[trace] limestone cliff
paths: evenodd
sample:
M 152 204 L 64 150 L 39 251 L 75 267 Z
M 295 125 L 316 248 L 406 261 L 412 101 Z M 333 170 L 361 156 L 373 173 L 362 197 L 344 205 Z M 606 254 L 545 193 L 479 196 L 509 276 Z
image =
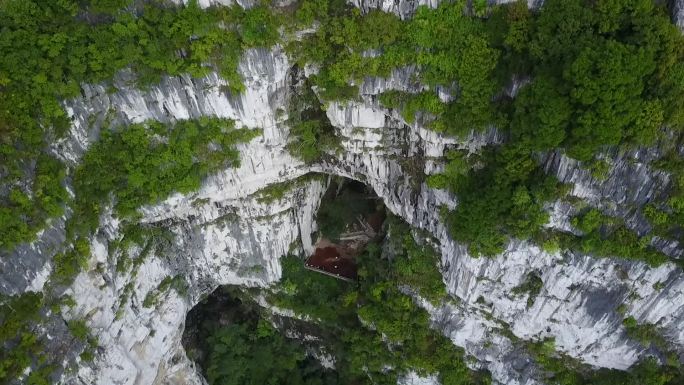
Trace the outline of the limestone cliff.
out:
M 141 222 L 169 230 L 174 242 L 159 255 L 154 250 L 134 271 L 118 272 L 115 265 L 122 254 L 109 249 L 108 242 L 120 236 L 119 222 L 110 215 L 104 215 L 97 235 L 91 239 L 93 255 L 88 267 L 67 291 L 78 303 L 65 317 L 86 319 L 101 345 L 93 363 L 81 363 L 76 373 L 65 373 L 61 380 L 67 384 L 203 384 L 203 380 L 181 347 L 184 318 L 190 308 L 219 285 L 267 286 L 281 278 L 279 258 L 294 247 L 311 252 L 315 213 L 326 186 L 320 179 L 302 179 L 280 199 L 265 202 L 258 193 L 263 188 L 314 173 L 346 176 L 366 183 L 383 199 L 388 209 L 415 227 L 426 230 L 439 239 L 444 279 L 449 293 L 461 301 L 434 307 L 424 302 L 438 328 L 477 360 L 471 365 L 490 370 L 496 384 L 540 384 L 536 366 L 510 336 L 530 341 L 554 336 L 557 349 L 594 366 L 625 369 L 649 352 L 627 336 L 616 308 L 625 303 L 627 315 L 661 327 L 684 359 L 684 272 L 670 263 L 654 269 L 642 263 L 609 258 L 605 260 L 568 252 L 547 253 L 528 241 L 511 241 L 505 252 L 495 258 L 472 258 L 465 247 L 450 239 L 439 215 L 439 207 L 459 204 L 449 193 L 429 188 L 423 177 L 442 170 L 445 150 L 456 148 L 473 150 L 500 139 L 495 129 L 459 141 L 428 130 L 419 123 L 406 123 L 397 112 L 380 107 L 376 95 L 388 89 L 410 89 L 411 68 L 397 69 L 388 79 L 366 78 L 361 85 L 360 102 L 328 103 L 326 113 L 342 141 L 342 151 L 325 157 L 325 161 L 308 165 L 292 157 L 285 148 L 288 140 L 287 105 L 293 85 L 292 67 L 282 48 L 247 50 L 239 66 L 247 91 L 233 96 L 221 90 L 222 80 L 214 74 L 198 80 L 187 77 L 168 78 L 145 92 L 131 87 L 124 72 L 117 80 L 115 93 L 99 85 L 83 85 L 81 98 L 64 103 L 73 123 L 68 137 L 53 146 L 52 151 L 73 165 L 96 138 L 105 120 L 118 126 L 152 119 L 164 122 L 210 116 L 233 118 L 238 126 L 263 129 L 263 135 L 240 147 L 241 166 L 209 176 L 199 191 L 186 195 L 174 195 L 158 205 L 141 208 Z M 668 174 L 650 169 L 646 161 L 659 149 L 653 148 L 626 154 L 606 154 L 612 164 L 606 179 L 597 180 L 577 162 L 553 152 L 542 159 L 545 171 L 572 185 L 571 195 L 626 219 L 629 226 L 638 231 L 646 226 L 641 218 L 630 216 L 630 206 L 639 206 L 668 190 Z M 43 288 L 56 246 L 64 240 L 64 220 L 54 220 L 34 244 L 22 246 L 1 262 L 0 290 L 9 295 Z M 145 298 L 164 278 L 181 274 L 190 286 L 183 296 L 172 290 L 151 307 L 142 306 Z M 418 4 L 436 5 L 437 1 L 358 1 L 353 3 L 361 9 L 378 8 L 408 17 Z M 529 308 L 526 295 L 510 294 L 533 271 L 544 285 Z M 568 230 L 572 208 L 558 202 L 548 207 L 553 216 L 549 226 Z M 677 257 L 683 252 L 679 244 L 661 244 L 660 248 Z M 67 352 L 65 360 L 78 360 L 73 352 Z M 129 254 L 141 253 L 135 247 Z

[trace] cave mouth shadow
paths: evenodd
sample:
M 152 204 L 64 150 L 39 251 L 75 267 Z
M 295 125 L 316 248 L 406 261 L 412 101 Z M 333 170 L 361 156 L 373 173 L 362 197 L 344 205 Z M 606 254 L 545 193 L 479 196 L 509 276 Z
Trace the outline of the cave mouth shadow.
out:
M 331 285 L 353 286 L 357 276 L 356 258 L 370 243 L 379 242 L 384 238 L 383 225 L 386 218 L 386 208 L 382 200 L 372 188 L 359 181 L 343 177 L 330 175 L 328 187 L 322 198 L 315 217 L 319 229 L 311 235 L 315 241 L 313 254 L 296 256 L 301 267 L 327 276 L 319 279 L 329 280 Z M 284 341 L 306 351 L 306 358 L 298 364 L 302 372 L 311 373 L 328 378 L 337 374 L 321 365 L 322 358 L 311 354 L 320 348 L 315 341 L 305 341 L 295 336 L 302 335 L 325 337 L 326 332 L 313 323 L 271 313 L 266 316 L 262 301 L 256 301 L 263 293 L 262 289 L 227 285 L 219 287 L 193 307 L 186 316 L 185 327 L 182 337 L 182 344 L 189 359 L 195 363 L 200 373 L 209 381 L 209 371 L 212 364 L 211 354 L 215 354 L 216 337 L 222 329 L 241 327 L 251 333 L 260 334 L 264 319 L 275 326 L 276 333 L 285 337 Z
M 340 279 L 352 282 L 357 280 L 357 269 L 356 258 L 365 251 L 367 245 L 382 238 L 383 234 L 382 228 L 386 217 L 386 209 L 384 203 L 370 187 L 358 181 L 346 178 L 332 177 L 328 189 L 324 195 L 316 215 L 318 231 L 311 236 L 315 240 L 313 253 L 309 255 L 304 264 L 305 268 Z

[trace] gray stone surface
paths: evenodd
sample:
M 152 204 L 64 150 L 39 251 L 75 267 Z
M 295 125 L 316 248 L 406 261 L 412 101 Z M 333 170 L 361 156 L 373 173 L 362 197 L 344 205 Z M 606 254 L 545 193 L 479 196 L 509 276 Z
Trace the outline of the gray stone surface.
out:
M 104 212 L 99 232 L 91 241 L 93 259 L 68 290 L 78 306 L 66 312 L 66 318 L 86 318 L 101 346 L 92 364 L 79 363 L 78 371 L 62 377 L 65 384 L 203 384 L 203 380 L 185 354 L 180 342 L 186 311 L 220 284 L 266 286 L 280 279 L 280 259 L 293 245 L 310 252 L 314 215 L 326 184 L 315 179 L 302 184 L 272 203 L 259 202 L 254 193 L 270 184 L 294 179 L 313 171 L 359 179 L 373 188 L 390 210 L 414 226 L 428 231 L 438 240 L 444 280 L 450 294 L 459 300 L 436 307 L 421 301 L 441 331 L 477 359 L 473 367 L 490 369 L 496 384 L 540 384 L 538 369 L 525 352 L 506 336 L 512 334 L 524 341 L 555 337 L 557 350 L 595 366 L 625 369 L 649 352 L 627 337 L 616 308 L 625 304 L 626 314 L 663 328 L 668 339 L 684 354 L 684 273 L 672 263 L 653 269 L 642 263 L 563 253 L 549 253 L 526 241 L 512 240 L 503 253 L 495 258 L 474 258 L 449 237 L 438 213 L 441 206 L 453 207 L 459 203 L 450 193 L 428 188 L 423 175 L 441 171 L 444 151 L 454 148 L 475 149 L 502 140 L 495 128 L 458 140 L 424 129 L 420 117 L 413 123 L 404 122 L 398 113 L 379 106 L 376 95 L 388 89 L 421 90 L 421 85 L 407 84 L 411 69 L 396 70 L 389 79 L 364 79 L 359 102 L 329 103 L 326 113 L 342 139 L 343 150 L 318 164 L 305 165 L 286 152 L 288 130 L 278 109 L 285 110 L 291 86 L 290 65 L 281 48 L 247 51 L 239 66 L 247 88 L 243 95 L 229 95 L 220 89 L 225 83 L 214 74 L 202 79 L 170 78 L 146 91 L 136 90 L 122 73 L 112 94 L 102 85 L 84 85 L 82 98 L 64 103 L 73 121 L 69 136 L 54 146 L 53 151 L 75 165 L 108 119 L 114 126 L 150 120 L 172 121 L 208 115 L 235 119 L 239 126 L 263 129 L 263 135 L 240 147 L 242 165 L 209 177 L 199 191 L 185 195 L 175 195 L 158 204 L 140 209 L 143 223 L 168 228 L 175 236 L 171 247 L 147 257 L 134 274 L 116 272 L 117 253 L 111 257 L 107 242 L 120 236 L 119 221 Z M 648 149 L 625 154 L 605 154 L 612 165 L 606 180 L 598 181 L 580 164 L 555 152 L 542 158 L 544 170 L 573 185 L 571 194 L 609 213 L 626 218 L 630 227 L 642 233 L 648 228 L 632 211 L 668 191 L 669 176 L 646 165 L 659 149 Z M 51 268 L 50 261 L 63 237 L 63 220 L 55 220 L 36 242 L 0 259 L 0 292 L 8 294 L 41 289 Z M 145 296 L 167 276 L 182 274 L 190 285 L 187 296 L 171 291 L 153 308 L 142 307 Z M 545 284 L 529 309 L 526 295 L 513 296 L 510 291 L 534 270 Z M 378 8 L 408 17 L 419 2 L 407 1 L 366 1 L 354 3 L 363 9 Z M 551 226 L 567 230 L 573 209 L 560 201 L 550 206 Z M 56 318 L 45 332 L 57 342 L 64 335 Z M 682 255 L 679 246 L 666 241 L 653 241 L 673 255 Z M 127 286 L 133 288 L 130 301 L 119 301 Z M 57 352 L 68 361 L 77 360 L 73 351 Z M 417 383 L 423 380 L 411 377 L 403 381 Z

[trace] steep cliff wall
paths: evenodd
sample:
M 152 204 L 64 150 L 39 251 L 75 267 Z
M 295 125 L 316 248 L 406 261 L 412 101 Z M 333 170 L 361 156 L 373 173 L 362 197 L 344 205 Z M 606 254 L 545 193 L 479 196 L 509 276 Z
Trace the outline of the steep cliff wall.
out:
M 96 85 L 83 86 L 83 97 L 65 104 L 73 122 L 69 137 L 54 146 L 55 153 L 74 164 L 96 138 L 103 123 L 126 124 L 147 120 L 172 121 L 210 115 L 235 119 L 238 125 L 263 129 L 263 135 L 240 147 L 242 166 L 208 177 L 199 192 L 173 196 L 158 205 L 142 208 L 142 223 L 171 230 L 173 244 L 149 255 L 134 271 L 120 272 L 115 268 L 121 252 L 111 250 L 108 242 L 121 236 L 118 221 L 104 214 L 98 234 L 91 240 L 93 258 L 68 291 L 78 304 L 66 316 L 86 319 L 101 345 L 93 363 L 80 363 L 77 373 L 64 375 L 65 384 L 202 384 L 202 380 L 179 344 L 186 312 L 218 285 L 266 286 L 280 278 L 279 258 L 293 247 L 311 251 L 313 219 L 326 183 L 309 178 L 293 187 L 283 198 L 265 202 L 256 192 L 271 184 L 292 180 L 311 172 L 347 176 L 370 185 L 390 210 L 414 226 L 429 231 L 439 240 L 446 289 L 460 301 L 435 308 L 425 303 L 437 327 L 478 360 L 472 365 L 489 369 L 498 384 L 539 384 L 536 366 L 511 336 L 528 341 L 554 336 L 557 349 L 594 366 L 624 369 L 648 352 L 626 335 L 617 306 L 626 305 L 626 314 L 664 328 L 667 338 L 684 352 L 684 273 L 670 263 L 654 269 L 644 264 L 615 259 L 599 259 L 567 252 L 549 253 L 526 241 L 512 241 L 497 258 L 472 258 L 465 247 L 450 239 L 439 215 L 439 206 L 459 203 L 451 194 L 427 187 L 425 176 L 442 170 L 444 151 L 453 148 L 475 149 L 500 140 L 495 129 L 457 141 L 425 129 L 419 122 L 407 124 L 397 112 L 380 107 L 376 95 L 388 89 L 408 89 L 411 68 L 396 70 L 389 79 L 366 78 L 361 86 L 361 101 L 328 104 L 327 115 L 342 140 L 342 151 L 310 166 L 290 156 L 286 149 L 288 129 L 284 124 L 291 85 L 290 63 L 280 47 L 269 50 L 248 50 L 239 65 L 247 90 L 237 97 L 221 91 L 222 81 L 215 74 L 202 79 L 170 78 L 146 91 L 131 88 L 124 73 L 117 81 L 115 93 Z M 544 170 L 573 185 L 571 194 L 601 208 L 609 201 L 615 215 L 626 217 L 634 229 L 644 225 L 630 215 L 629 205 L 642 205 L 668 188 L 668 176 L 647 167 L 648 151 L 611 156 L 611 170 L 601 182 L 575 162 L 556 153 L 544 158 Z M 4 261 L 0 287 L 5 294 L 41 289 L 50 270 L 53 250 L 64 238 L 63 220 L 57 220 L 31 245 L 21 247 Z M 185 295 L 172 291 L 162 296 L 156 306 L 144 307 L 145 298 L 165 277 L 184 275 L 189 287 Z M 511 290 L 533 272 L 539 275 L 544 286 L 529 308 L 526 295 L 512 295 Z M 379 8 L 409 16 L 419 2 L 372 2 L 354 3 L 362 9 Z M 573 211 L 560 202 L 548 208 L 553 213 L 552 227 L 565 228 Z M 674 256 L 682 252 L 674 245 L 667 245 Z

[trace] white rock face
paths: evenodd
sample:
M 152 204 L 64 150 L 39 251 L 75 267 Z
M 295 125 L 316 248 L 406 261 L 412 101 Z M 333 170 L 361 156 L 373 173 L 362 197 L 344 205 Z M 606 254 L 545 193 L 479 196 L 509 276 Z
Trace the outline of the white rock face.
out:
M 396 113 L 380 107 L 366 94 L 359 103 L 331 103 L 326 113 L 343 139 L 344 152 L 328 162 L 307 167 L 284 151 L 287 129 L 276 119 L 276 110 L 286 105 L 288 63 L 281 50 L 248 52 L 240 67 L 248 80 L 246 93 L 235 99 L 209 85 L 220 80 L 212 76 L 199 81 L 186 78 L 166 79 L 162 85 L 146 92 L 125 89 L 111 96 L 94 86 L 87 97 L 70 105 L 76 119 L 71 144 L 88 137 L 82 130 L 89 115 L 114 107 L 123 123 L 155 119 L 167 121 L 210 115 L 235 118 L 240 126 L 263 127 L 264 135 L 241 147 L 242 166 L 211 176 L 197 193 L 173 196 L 157 206 L 143 208 L 144 222 L 168 226 L 176 236 L 175 253 L 170 256 L 149 256 L 141 266 L 136 277 L 82 273 L 71 290 L 78 303 L 73 316 L 87 315 L 103 349 L 93 365 L 84 365 L 70 383 L 97 384 L 200 384 L 202 380 L 185 356 L 180 342 L 185 314 L 201 296 L 224 284 L 263 286 L 280 279 L 279 257 L 287 253 L 292 243 L 300 241 L 305 250 L 311 250 L 312 219 L 325 186 L 314 180 L 294 189 L 282 200 L 267 204 L 260 203 L 253 194 L 269 184 L 296 178 L 311 171 L 347 176 L 367 183 L 383 198 L 388 208 L 415 226 L 429 231 L 440 240 L 445 279 L 449 292 L 462 300 L 459 305 L 447 304 L 439 308 L 428 307 L 438 328 L 479 360 L 475 366 L 489 368 L 498 384 L 536 384 L 534 365 L 499 330 L 502 326 L 491 318 L 508 323 L 511 332 L 522 339 L 555 338 L 558 349 L 598 367 L 627 368 L 645 352 L 626 337 L 615 308 L 624 301 L 628 306 L 628 313 L 643 322 L 653 322 L 665 328 L 674 343 L 684 344 L 684 275 L 670 264 L 653 270 L 643 265 L 572 255 L 549 254 L 526 242 L 512 242 L 505 253 L 494 259 L 471 259 L 465 248 L 449 239 L 438 215 L 439 206 L 457 204 L 448 193 L 428 189 L 421 175 L 439 170 L 440 164 L 424 157 L 439 157 L 450 147 L 476 148 L 498 139 L 496 131 L 475 135 L 458 142 L 422 128 L 420 124 L 406 125 Z M 141 302 L 165 277 L 182 274 L 191 286 L 186 299 L 171 291 L 156 308 L 142 308 Z M 525 297 L 509 294 L 533 270 L 545 281 L 541 294 L 528 310 Z M 116 221 L 104 220 L 108 224 L 93 244 L 96 255 L 93 263 L 107 261 L 106 240 L 116 236 Z M 601 198 L 600 187 L 576 185 L 575 194 L 589 200 Z M 369 79 L 361 88 L 376 93 L 391 82 Z M 128 283 L 133 283 L 132 299 L 120 307 L 118 298 Z M 561 175 L 569 175 L 571 167 L 563 163 L 553 168 Z M 652 289 L 656 281 L 666 284 L 663 290 Z
M 189 196 L 173 196 L 158 206 L 143 208 L 144 222 L 164 223 L 176 235 L 173 255 L 150 255 L 136 271 L 137 276 L 92 272 L 79 274 L 70 294 L 79 302 L 71 315 L 79 318 L 87 315 L 89 325 L 97 335 L 103 350 L 92 365 L 82 365 L 77 376 L 67 379 L 68 383 L 99 384 L 151 384 L 156 383 L 201 384 L 202 380 L 186 357 L 180 342 L 186 314 L 199 299 L 219 285 L 263 286 L 280 279 L 279 257 L 288 253 L 292 244 L 300 241 L 305 250 L 311 250 L 311 234 L 315 229 L 313 218 L 325 186 L 322 182 L 313 181 L 291 191 L 282 200 L 267 204 L 260 203 L 253 193 L 269 184 L 302 175 L 307 171 L 283 149 L 288 130 L 278 126 L 275 116 L 275 107 L 284 105 L 285 76 L 289 67 L 281 49 L 271 51 L 257 50 L 248 51 L 240 64 L 241 72 L 245 75 L 247 91 L 238 97 L 229 97 L 217 89 L 221 82 L 214 74 L 200 81 L 184 77 L 165 80 L 160 86 L 145 92 L 126 90 L 110 95 L 101 87 L 86 87 L 87 97 L 69 105 L 69 111 L 74 114 L 73 135 L 58 147 L 61 153 L 71 154 L 73 162 L 89 143 L 86 121 L 100 112 L 115 109 L 121 122 L 140 122 L 150 119 L 172 121 L 208 115 L 232 118 L 240 125 L 252 128 L 263 128 L 264 135 L 241 147 L 241 166 L 210 177 L 199 191 Z M 145 308 L 141 305 L 147 293 L 154 289 L 166 277 L 181 274 L 190 285 L 188 298 L 181 298 L 172 290 L 157 307 Z M 90 264 L 108 264 L 107 240 L 116 238 L 118 223 L 110 218 L 103 218 L 105 228 L 93 242 L 94 257 Z M 131 299 L 121 306 L 120 297 L 127 285 L 133 285 Z
M 414 372 L 409 372 L 406 376 L 399 379 L 398 381 L 398 385 L 439 385 L 439 380 L 434 376 L 430 376 L 424 377 L 420 376 Z
M 390 13 L 394 13 L 402 19 L 408 19 L 414 14 L 418 7 L 423 6 L 436 9 L 443 0 L 348 0 L 348 2 L 365 12 L 373 10 L 379 10 Z M 543 0 L 526 0 L 529 8 L 537 8 L 542 5 Z M 489 0 L 488 4 L 507 4 L 518 0 Z
M 176 237 L 175 252 L 171 255 L 150 255 L 136 271 L 137 275 L 110 276 L 91 273 L 81 273 L 73 285 L 71 294 L 79 304 L 72 312 L 80 316 L 88 315 L 89 325 L 97 335 L 104 352 L 97 357 L 93 366 L 82 365 L 78 375 L 68 383 L 99 384 L 157 384 L 164 383 L 187 384 L 201 384 L 202 380 L 195 372 L 193 366 L 186 358 L 180 342 L 186 314 L 202 295 L 210 292 L 218 285 L 264 286 L 279 279 L 281 272 L 279 257 L 288 253 L 291 244 L 299 239 L 310 241 L 309 237 L 314 225 L 311 221 L 325 186 L 319 182 L 312 182 L 301 188 L 294 189 L 278 204 L 265 205 L 250 197 L 225 198 L 220 201 L 228 211 L 215 211 L 206 216 L 170 227 Z M 173 290 L 163 296 L 158 306 L 146 308 L 141 305 L 147 293 L 155 289 L 164 278 L 181 274 L 190 285 L 188 297 L 181 297 Z M 94 239 L 95 262 L 107 263 L 107 248 Z M 131 300 L 121 306 L 120 294 L 128 284 L 133 284 Z M 221 217 L 216 212 L 228 212 Z M 295 207 L 291 202 L 299 202 Z
M 375 9 L 390 13 L 394 13 L 403 19 L 408 18 L 414 14 L 416 9 L 420 6 L 427 6 L 431 8 L 436 8 L 439 4 L 441 0 L 352 0 L 348 1 L 356 7 L 359 8 L 365 12 Z
M 237 4 L 244 8 L 248 8 L 252 6 L 256 2 L 249 0 L 197 0 L 197 4 L 202 8 L 207 8 L 211 6 L 229 6 Z M 179 5 L 184 4 L 188 4 L 190 0 L 170 0 L 175 4 Z
M 74 164 L 99 134 L 99 128 L 106 119 L 116 125 L 154 119 L 165 122 L 211 115 L 235 119 L 238 126 L 263 129 L 263 135 L 240 147 L 242 165 L 209 177 L 197 193 L 173 196 L 158 205 L 142 208 L 143 222 L 166 227 L 176 236 L 171 254 L 148 256 L 135 273 L 117 274 L 107 244 L 119 234 L 119 222 L 105 215 L 99 233 L 92 241 L 93 257 L 88 270 L 79 275 L 69 292 L 78 303 L 68 316 L 87 319 L 101 346 L 93 364 L 81 363 L 78 373 L 64 378 L 66 384 L 138 385 L 155 384 L 204 384 L 192 362 L 186 356 L 180 342 L 186 313 L 199 299 L 221 285 L 267 286 L 281 278 L 280 257 L 299 244 L 306 251 L 311 251 L 314 215 L 326 185 L 314 179 L 296 186 L 279 201 L 263 203 L 253 193 L 273 183 L 294 179 L 314 171 L 355 178 L 371 186 L 390 210 L 414 226 L 428 231 L 439 240 L 444 280 L 450 293 L 461 301 L 436 308 L 424 303 L 438 328 L 478 360 L 472 366 L 491 370 L 495 383 L 506 385 L 537 385 L 538 370 L 501 330 L 504 323 L 517 338 L 535 340 L 553 336 L 558 350 L 596 366 L 625 369 L 647 352 L 625 335 L 621 315 L 614 310 L 621 304 L 640 322 L 657 324 L 684 355 L 684 273 L 670 263 L 653 270 L 644 264 L 561 253 L 550 254 L 526 242 L 512 241 L 503 254 L 491 259 L 472 258 L 465 247 L 450 239 L 438 213 L 442 204 L 452 208 L 458 203 L 449 193 L 428 188 L 423 175 L 438 172 L 443 166 L 438 158 L 451 148 L 475 149 L 502 140 L 494 129 L 458 140 L 425 129 L 419 121 L 407 125 L 397 112 L 381 108 L 373 96 L 388 89 L 412 90 L 421 86 L 406 84 L 411 69 L 396 70 L 389 79 L 365 79 L 360 102 L 330 104 L 326 112 L 343 140 L 343 151 L 322 164 L 306 165 L 290 156 L 285 149 L 288 131 L 277 111 L 287 107 L 289 63 L 281 48 L 247 51 L 240 64 L 247 91 L 235 97 L 219 90 L 223 81 L 213 74 L 201 79 L 169 78 L 147 91 L 132 89 L 124 75 L 114 84 L 119 90 L 111 94 L 103 86 L 84 86 L 82 98 L 65 104 L 74 123 L 69 138 L 55 145 L 53 151 Z M 570 160 L 554 154 L 544 159 L 545 170 L 574 185 L 572 194 L 596 205 L 613 202 L 615 215 L 627 215 L 629 204 L 641 204 L 663 192 L 668 183 L 667 176 L 653 172 L 638 158 L 614 157 L 609 178 L 603 182 L 594 180 Z M 40 289 L 50 266 L 49 245 L 60 242 L 62 221 L 57 221 L 32 246 L 20 250 L 15 260 L 28 255 L 44 256 L 16 264 L 17 282 L 0 281 L 4 293 Z M 190 286 L 186 296 L 171 291 L 163 296 L 156 307 L 146 308 L 142 304 L 148 292 L 155 289 L 165 277 L 182 275 Z M 535 271 L 544 283 L 540 294 L 529 309 L 526 295 L 514 296 L 510 290 Z M 419 2 L 401 0 L 355 3 L 362 8 L 379 8 L 408 16 Z M 569 210 L 558 203 L 551 206 L 553 227 L 568 229 Z M 403 380 L 405 384 L 432 384 L 435 378 L 420 378 L 412 374 Z M 131 287 L 128 301 L 120 298 Z
M 684 29 L 684 1 L 682 0 L 675 0 L 672 2 L 673 14 L 673 20 L 677 26 L 681 29 Z

